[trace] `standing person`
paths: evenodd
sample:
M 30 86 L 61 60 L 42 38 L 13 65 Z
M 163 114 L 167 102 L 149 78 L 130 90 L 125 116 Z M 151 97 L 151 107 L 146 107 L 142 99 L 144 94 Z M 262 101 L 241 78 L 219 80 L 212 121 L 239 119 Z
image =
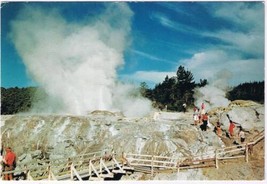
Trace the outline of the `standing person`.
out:
M 234 135 L 234 131 L 235 125 L 233 121 L 231 120 L 230 119 L 229 131 L 229 135 L 231 139 Z
M 164 109 L 167 113 L 168 109 L 167 111 L 168 107 L 169 106 L 165 105 L 165 109 Z
M 201 114 L 200 112 L 201 116 L 201 120 L 202 120 L 204 115 L 205 115 L 205 106 L 203 102 L 201 105 Z
M 201 109 L 205 109 L 205 106 L 203 102 L 201 105 Z
M 186 111 L 186 106 L 187 106 L 185 102 L 182 106 L 183 106 L 183 110 L 185 114 Z
M 2 176 L 3 166 L 3 145 L 1 146 L 0 157 L 0 177 Z M 0 179 L 1 181 L 1 178 Z
M 16 156 L 15 154 L 10 147 L 7 147 L 6 149 L 6 153 L 4 159 L 3 158 L 4 166 L 4 171 L 12 171 L 16 168 L 14 168 L 14 164 L 16 161 Z M 13 173 L 8 173 L 10 174 L 5 174 L 4 176 L 4 180 L 13 180 Z
M 124 166 L 126 164 L 128 167 L 130 165 L 126 157 L 126 156 L 125 152 L 122 152 L 122 166 Z
M 238 136 L 240 137 L 240 141 L 242 145 L 243 144 L 245 140 L 245 134 L 241 126 L 240 128 Z
M 0 155 L 3 156 L 3 153 L 4 149 L 2 144 L 1 148 Z
M 207 130 L 208 120 L 208 115 L 209 114 L 205 113 L 202 118 L 202 122 L 203 122 L 202 126 L 201 130 L 202 128 L 202 131 L 206 131 Z
M 199 109 L 196 107 L 194 107 L 194 112 L 193 117 L 194 121 L 194 125 L 197 125 L 199 122 Z

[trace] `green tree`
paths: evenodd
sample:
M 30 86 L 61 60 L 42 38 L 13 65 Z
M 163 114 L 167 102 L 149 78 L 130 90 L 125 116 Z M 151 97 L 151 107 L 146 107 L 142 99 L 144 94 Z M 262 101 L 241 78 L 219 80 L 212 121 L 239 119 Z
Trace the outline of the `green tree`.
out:
M 193 89 L 195 88 L 195 84 L 193 75 L 190 71 L 186 70 L 185 69 L 183 66 L 179 66 L 177 72 L 176 71 L 177 77 L 176 91 L 177 95 L 176 102 L 177 109 L 178 111 L 182 111 L 182 104 L 185 103 L 188 105 L 189 105 L 193 104 L 194 100 L 193 95 L 194 94 Z
M 146 83 L 147 82 L 141 82 L 140 85 L 140 92 L 142 96 L 147 98 L 151 100 L 153 100 L 153 95 L 152 91 L 148 86 Z
M 235 100 L 239 99 L 244 100 L 252 100 L 260 103 L 264 103 L 264 81 L 260 82 L 256 82 L 244 83 L 238 85 L 231 90 L 227 93 L 227 98 L 230 100 Z
M 196 86 L 199 87 L 203 87 L 207 85 L 208 83 L 207 79 L 200 79 L 200 83 L 197 83 Z
M 163 82 L 156 85 L 154 89 L 152 89 L 152 100 L 157 102 L 155 103 L 159 104 L 156 106 L 163 108 L 167 105 L 169 110 L 178 111 L 176 110 L 181 111 L 182 109 L 182 104 L 186 102 L 188 106 L 189 105 L 193 104 L 194 99 L 193 98 L 193 90 L 195 86 L 194 78 L 192 73 L 190 71 L 186 70 L 185 70 L 183 66 L 179 66 L 178 70 L 177 71 L 177 75 L 170 78 L 166 76 Z
M 17 88 L 19 87 L 4 89 L 6 88 L 1 87 L 1 114 L 14 114 L 19 112 L 23 112 L 27 111 L 31 108 L 32 104 L 32 99 L 33 99 L 36 88 L 32 87 L 22 88 Z

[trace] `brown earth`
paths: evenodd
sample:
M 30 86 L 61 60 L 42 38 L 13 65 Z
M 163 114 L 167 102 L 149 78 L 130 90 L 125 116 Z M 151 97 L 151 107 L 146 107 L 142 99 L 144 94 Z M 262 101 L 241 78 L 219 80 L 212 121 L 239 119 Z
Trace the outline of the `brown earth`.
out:
M 253 154 L 249 156 L 249 161 L 247 162 L 246 163 L 244 158 L 237 159 L 225 161 L 219 161 L 219 167 L 218 169 L 214 168 L 204 168 L 203 171 L 203 175 L 207 177 L 210 180 L 264 180 L 264 166 L 265 162 L 264 158 L 265 154 L 264 153 L 264 148 L 265 142 L 266 141 L 262 140 L 256 144 L 253 148 Z M 227 144 L 229 145 L 231 141 L 225 139 L 224 141 L 227 146 Z

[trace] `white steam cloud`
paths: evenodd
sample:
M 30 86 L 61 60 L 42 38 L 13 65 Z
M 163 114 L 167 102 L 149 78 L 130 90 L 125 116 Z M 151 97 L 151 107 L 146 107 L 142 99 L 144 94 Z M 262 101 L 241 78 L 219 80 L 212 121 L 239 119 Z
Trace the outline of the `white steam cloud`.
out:
M 98 110 L 110 110 L 114 111 L 121 110 L 125 115 L 134 116 L 142 116 L 149 112 L 151 106 L 149 101 L 137 96 L 133 97 L 129 97 L 128 92 L 133 91 L 133 87 L 125 86 L 118 84 L 116 70 L 124 64 L 123 56 L 123 52 L 130 40 L 131 20 L 133 13 L 125 3 L 108 3 L 104 13 L 84 23 L 68 23 L 57 9 L 48 11 L 38 7 L 29 6 L 22 10 L 15 21 L 11 23 L 11 37 L 18 52 L 27 68 L 28 72 L 38 84 L 48 94 L 49 98 L 35 109 L 38 111 L 52 113 L 60 113 L 83 114 L 89 111 Z
M 205 109 L 208 110 L 214 107 L 226 107 L 229 105 L 230 101 L 225 97 L 228 87 L 228 82 L 231 78 L 232 77 L 232 73 L 226 70 L 222 70 L 216 75 L 216 79 L 209 84 L 203 87 L 195 89 L 194 98 L 196 99 L 195 101 L 195 105 L 199 107 L 203 102 L 205 105 Z

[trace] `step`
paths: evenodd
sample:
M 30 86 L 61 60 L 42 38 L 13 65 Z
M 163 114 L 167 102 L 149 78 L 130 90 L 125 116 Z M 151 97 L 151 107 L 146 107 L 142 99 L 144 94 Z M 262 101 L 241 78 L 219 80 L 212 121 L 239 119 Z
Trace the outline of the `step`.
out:
M 95 177 L 91 177 L 90 176 L 89 181 L 104 181 L 104 179 L 102 178 Z
M 114 174 L 112 173 L 110 174 L 100 174 L 100 177 L 103 178 L 113 178 L 114 176 Z
M 113 171 L 112 169 L 112 173 L 118 174 L 118 173 L 122 174 L 126 174 L 126 171 L 122 170 L 124 171 L 114 169 Z
M 134 167 L 123 166 L 122 169 L 127 170 L 134 170 Z

